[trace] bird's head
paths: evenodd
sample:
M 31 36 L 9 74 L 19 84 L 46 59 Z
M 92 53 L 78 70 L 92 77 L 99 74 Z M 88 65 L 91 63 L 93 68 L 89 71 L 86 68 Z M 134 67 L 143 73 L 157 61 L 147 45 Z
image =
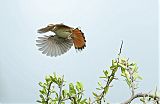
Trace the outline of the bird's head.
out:
M 47 27 L 39 29 L 38 32 L 39 33 L 43 33 L 48 32 L 54 29 L 55 27 L 55 25 L 54 24 L 51 24 L 47 25 Z

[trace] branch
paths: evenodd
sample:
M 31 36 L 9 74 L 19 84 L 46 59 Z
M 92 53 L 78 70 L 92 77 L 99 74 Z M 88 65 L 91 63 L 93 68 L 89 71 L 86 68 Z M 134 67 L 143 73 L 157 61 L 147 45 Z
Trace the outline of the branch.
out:
M 113 69 L 112 68 L 112 72 L 108 77 L 108 78 L 106 82 L 106 84 L 103 88 L 103 90 L 99 96 L 100 97 L 91 103 L 91 104 L 95 104 L 94 103 L 99 101 L 99 104 L 103 103 L 102 102 L 102 98 L 103 99 L 107 92 L 105 91 L 108 91 L 109 88 L 111 83 L 113 80 L 114 78 L 115 80 L 115 73 L 116 73 L 118 69 L 119 59 L 120 54 L 121 55 L 123 44 L 123 40 L 122 40 L 121 44 L 118 55 L 117 62 L 117 67 Z
M 118 66 L 120 56 L 122 51 L 123 43 L 123 39 L 121 43 L 121 44 L 118 55 L 117 62 L 118 60 L 117 64 Z
M 135 95 L 130 98 L 126 101 L 120 104 L 130 104 L 132 100 L 137 99 L 135 98 L 148 97 L 152 98 L 157 101 L 157 104 L 159 104 L 160 98 L 160 97 L 150 94 L 144 93 L 139 93 Z
M 79 92 L 78 93 L 71 96 L 67 98 L 62 99 L 61 101 L 65 101 L 66 100 L 71 99 L 80 94 L 85 91 L 83 90 Z
M 59 95 L 58 104 L 61 104 L 62 99 L 61 101 L 62 96 L 61 98 L 63 84 L 64 80 L 63 81 L 64 77 L 63 75 L 62 77 L 62 82 L 60 86 L 58 87 L 60 88 Z
M 107 82 L 104 88 L 103 89 L 102 93 L 100 95 L 99 99 L 97 99 L 89 104 L 93 104 L 98 101 L 99 101 L 99 104 L 103 103 L 101 102 L 104 97 L 105 96 L 107 92 L 105 91 L 108 91 L 109 88 L 111 83 L 113 80 L 114 78 L 115 80 L 115 74 L 118 68 L 113 70 L 112 71 L 112 72 L 110 76 L 108 76 Z
M 136 90 L 135 86 L 133 74 L 133 70 L 132 72 L 131 68 L 127 68 L 128 70 L 127 71 L 129 72 L 130 76 L 131 84 L 131 88 L 132 96 L 134 96 L 135 92 L 135 88 Z
M 119 54 L 119 57 L 122 51 L 123 41 L 124 40 L 122 40 L 119 52 L 118 56 Z
M 115 72 L 113 70 L 112 73 L 108 78 L 106 86 L 105 86 L 103 91 L 102 91 L 100 99 L 99 98 L 100 104 L 101 104 L 102 98 L 104 98 L 106 92 L 105 89 L 109 89 L 109 86 L 112 81 L 114 78 Z
M 46 103 L 49 104 L 48 100 L 49 101 L 50 90 L 52 83 L 51 81 L 47 90 L 48 91 L 47 94 Z

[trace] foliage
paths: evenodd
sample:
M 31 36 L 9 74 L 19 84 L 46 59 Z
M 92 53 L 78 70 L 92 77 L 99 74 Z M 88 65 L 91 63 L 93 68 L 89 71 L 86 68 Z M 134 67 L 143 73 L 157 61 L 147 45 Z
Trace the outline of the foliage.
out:
M 69 87 L 67 91 L 67 89 L 63 89 L 63 88 L 65 85 L 66 81 L 64 81 L 64 76 L 60 77 L 61 76 L 57 76 L 55 73 L 52 75 L 46 76 L 44 84 L 43 82 L 40 82 L 39 84 L 42 88 L 40 91 L 39 89 L 40 95 L 41 100 L 36 101 L 43 104 L 65 104 L 65 101 L 70 100 L 70 104 L 87 104 L 87 99 L 83 99 L 83 93 L 84 89 L 82 83 L 78 82 L 74 85 L 73 83 L 70 83 L 68 87 Z M 58 89 L 59 89 L 59 94 L 58 91 L 55 90 Z
M 40 85 L 42 89 L 40 91 L 39 89 L 40 95 L 40 100 L 36 101 L 43 104 L 64 104 L 68 103 L 73 104 L 102 104 L 104 101 L 106 104 L 106 99 L 105 97 L 109 90 L 113 81 L 117 79 L 116 77 L 115 77 L 118 70 L 121 72 L 121 75 L 124 79 L 131 91 L 131 97 L 122 103 L 120 104 L 130 104 L 134 99 L 139 98 L 142 103 L 145 104 L 149 102 L 153 102 L 153 104 L 159 104 L 160 102 L 160 98 L 157 94 L 157 88 L 154 94 L 146 93 L 135 93 L 138 86 L 137 80 L 142 80 L 142 78 L 138 73 L 138 67 L 136 63 L 132 62 L 130 62 L 128 58 L 125 58 L 120 56 L 123 43 L 124 42 L 122 42 L 119 54 L 118 53 L 118 58 L 112 60 L 112 63 L 108 70 L 103 70 L 103 75 L 99 78 L 103 81 L 98 81 L 98 87 L 95 89 L 97 90 L 96 92 L 92 92 L 93 94 L 94 99 L 92 101 L 89 97 L 88 99 L 83 97 L 84 88 L 81 82 L 77 82 L 76 84 L 70 83 L 69 82 L 68 89 L 64 89 L 64 88 L 66 85 L 66 81 L 64 80 L 64 76 L 57 76 L 55 73 L 51 75 L 47 76 L 46 75 L 45 82 L 40 82 L 39 85 Z

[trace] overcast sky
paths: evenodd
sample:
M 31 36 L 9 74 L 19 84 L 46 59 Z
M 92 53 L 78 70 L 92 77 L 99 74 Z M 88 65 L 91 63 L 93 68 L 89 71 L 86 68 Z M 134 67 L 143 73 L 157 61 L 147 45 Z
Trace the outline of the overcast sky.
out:
M 92 97 L 92 91 L 95 91 L 99 79 L 98 77 L 103 74 L 103 70 L 108 68 L 111 64 L 111 59 L 116 58 L 122 39 L 124 42 L 122 53 L 121 54 L 138 63 L 139 71 L 140 75 L 143 77 L 143 81 L 141 81 L 139 91 L 144 91 L 148 92 L 154 89 L 158 84 L 158 5 L 157 0 L 0 0 L 0 29 L 1 27 L 0 36 L 0 44 L 1 48 L 0 55 L 0 102 L 5 103 L 35 103 L 35 101 L 39 99 L 39 91 L 38 81 L 44 81 L 44 77 L 48 74 L 55 72 L 60 75 L 64 75 L 67 83 L 79 81 L 83 83 L 85 88 L 85 95 L 88 97 Z M 42 54 L 35 45 L 37 37 L 43 35 L 37 33 L 37 29 L 38 29 L 51 23 L 62 23 L 74 27 L 80 27 L 84 33 L 87 41 L 85 49 L 81 52 L 76 52 L 73 46 L 65 55 L 57 57 L 48 57 Z M 127 86 L 121 78 L 119 81 L 115 81 L 106 100 L 112 103 L 125 101 L 124 100 L 129 97 L 130 93 Z M 45 34 L 50 36 L 51 33 Z

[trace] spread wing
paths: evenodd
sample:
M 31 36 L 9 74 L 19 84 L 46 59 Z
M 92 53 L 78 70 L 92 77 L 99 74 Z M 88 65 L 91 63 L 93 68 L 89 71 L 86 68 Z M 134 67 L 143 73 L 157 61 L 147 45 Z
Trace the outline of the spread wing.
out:
M 54 27 L 56 25 L 49 24 L 51 25 L 49 25 L 46 27 L 40 29 L 39 28 L 37 32 L 40 33 L 45 33 L 51 31 Z
M 42 53 L 47 55 L 48 56 L 52 56 L 50 57 L 56 56 L 54 57 L 61 55 L 65 53 L 70 49 L 73 44 L 73 43 L 72 39 L 66 39 L 59 37 L 56 35 L 52 36 L 54 35 L 52 35 L 48 36 L 38 37 L 38 40 L 35 41 L 39 44 L 36 44 L 39 48 L 40 51 L 42 51 Z
M 49 24 L 49 25 L 45 27 L 38 30 L 37 32 L 40 33 L 45 33 L 51 31 L 53 32 L 53 28 L 54 30 L 55 31 L 60 30 L 64 30 L 68 29 L 68 30 L 72 29 L 72 28 L 63 24 L 58 24 L 52 25 L 54 24 Z

